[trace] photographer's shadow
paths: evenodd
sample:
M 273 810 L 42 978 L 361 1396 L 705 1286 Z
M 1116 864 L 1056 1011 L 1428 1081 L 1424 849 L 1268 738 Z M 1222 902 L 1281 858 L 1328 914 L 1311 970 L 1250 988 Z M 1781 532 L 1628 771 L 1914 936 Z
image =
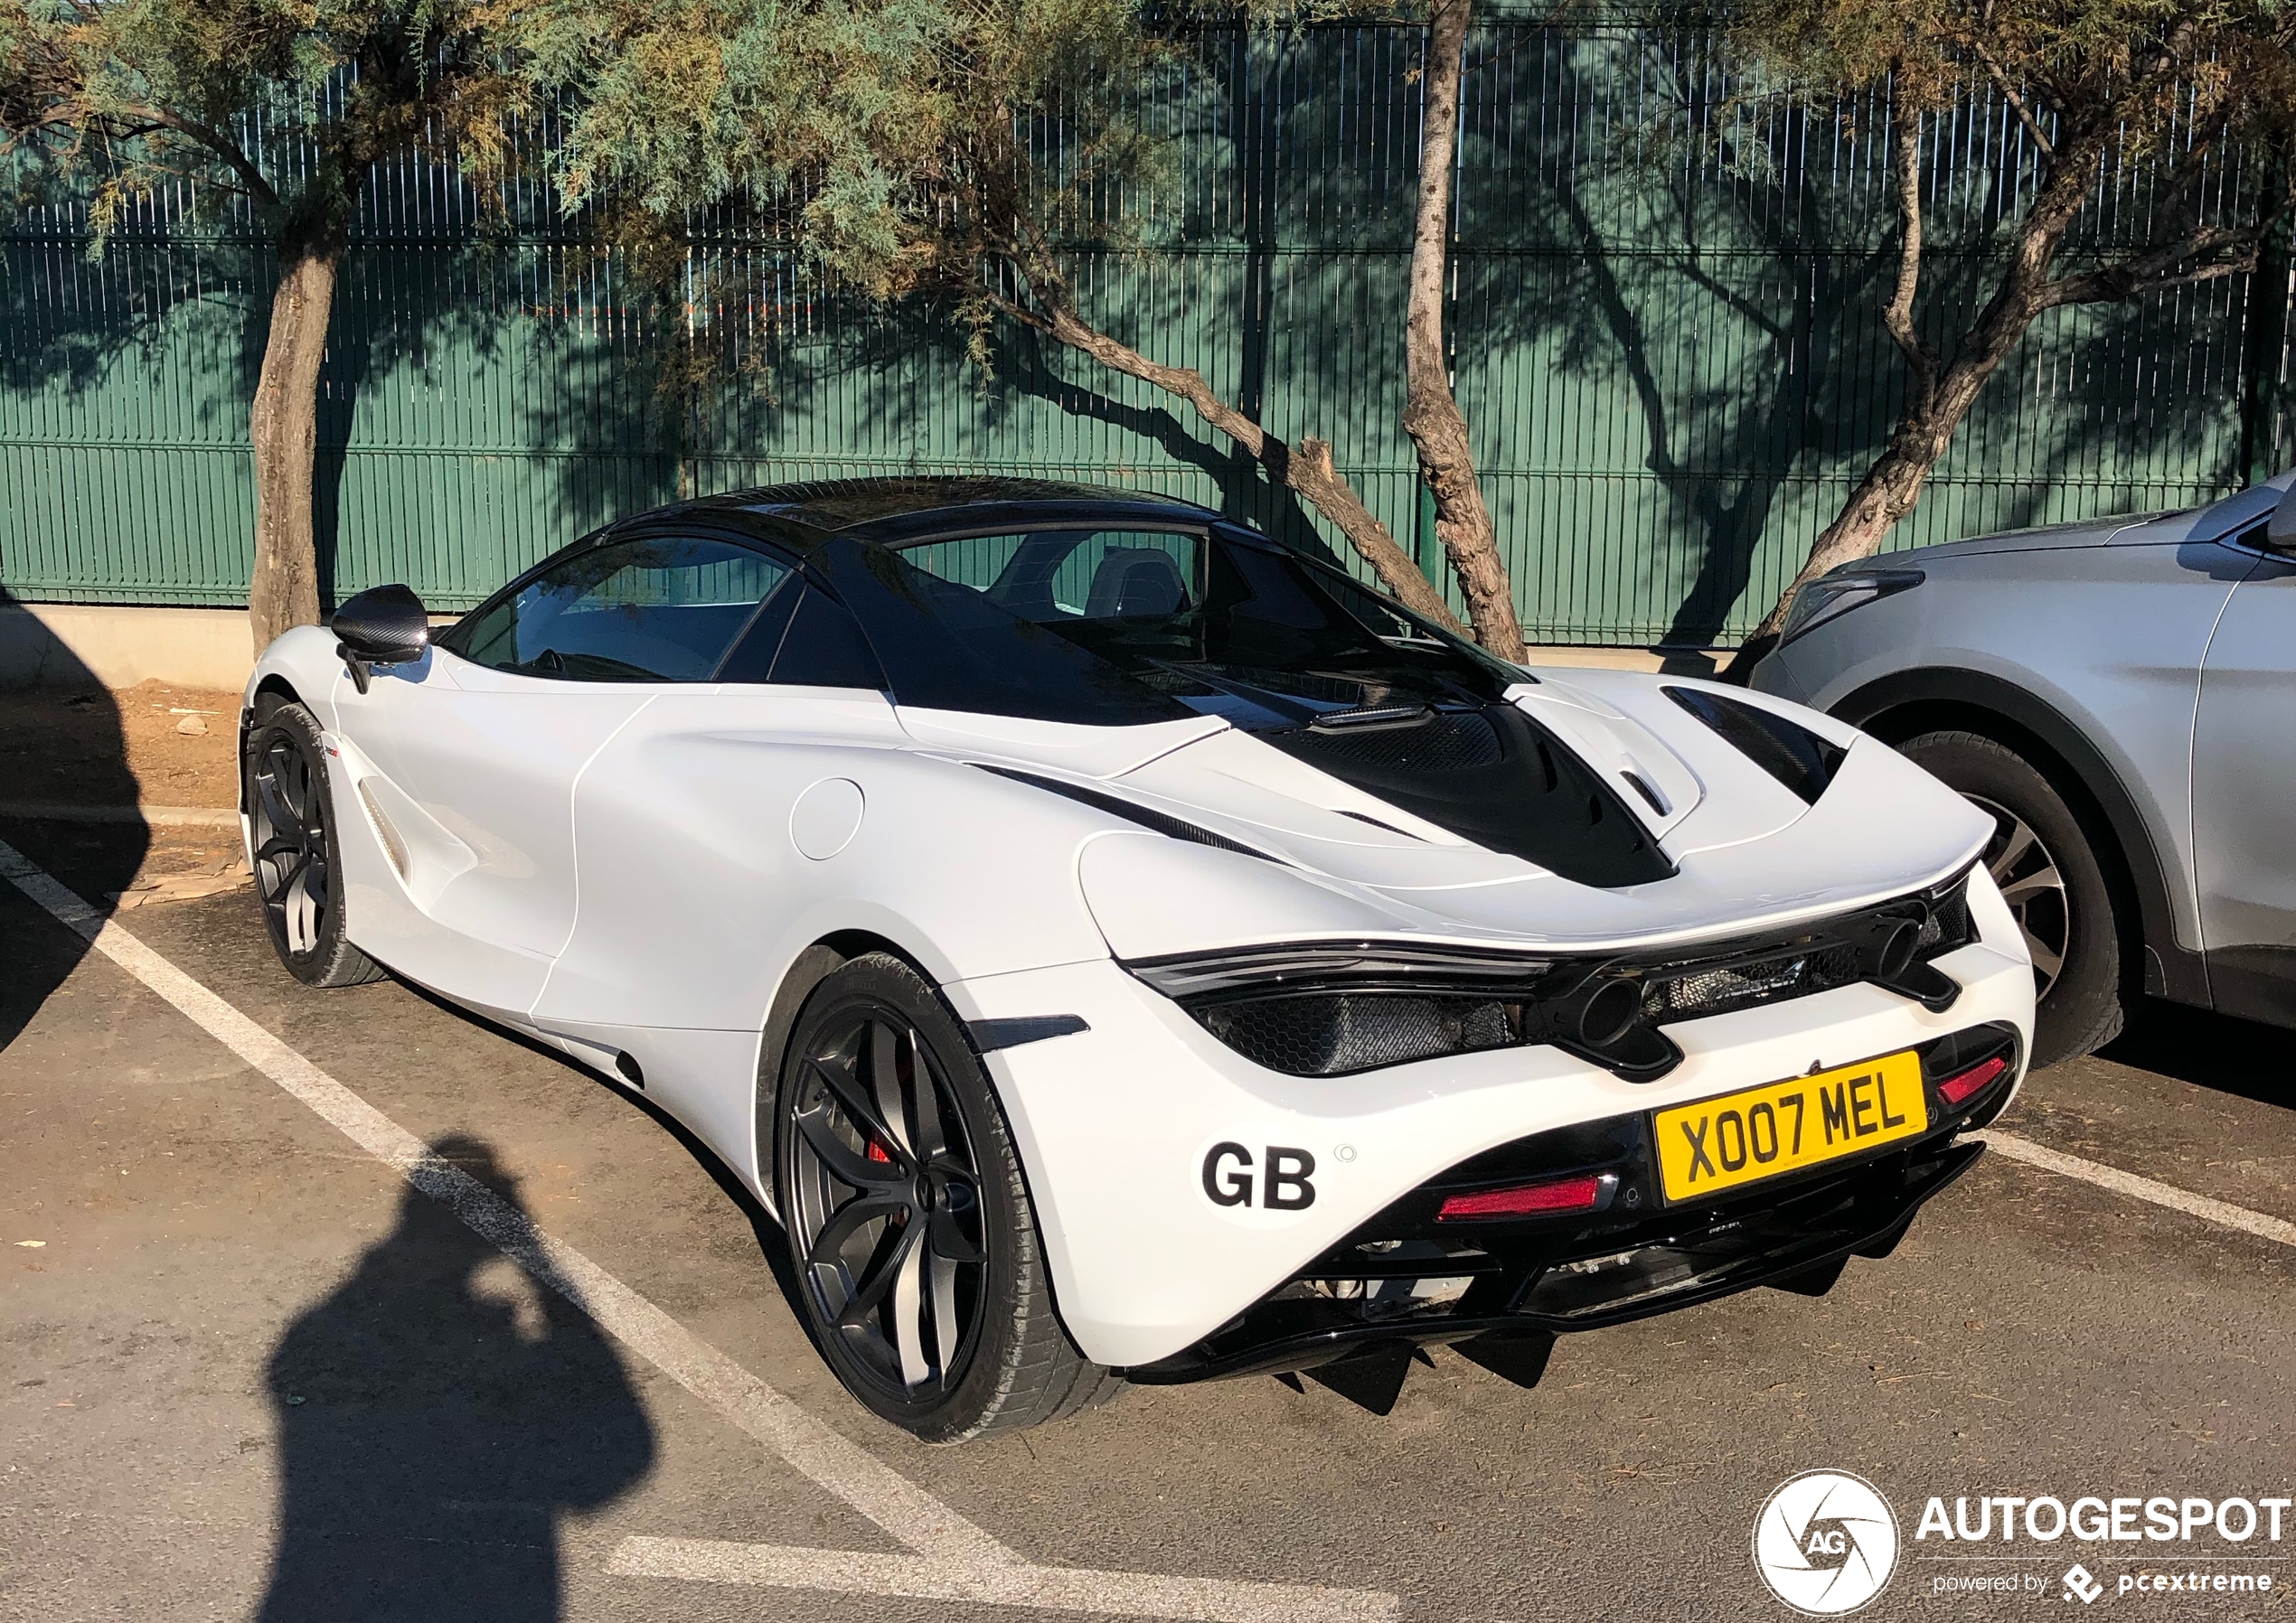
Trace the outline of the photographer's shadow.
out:
M 269 1360 L 268 1381 L 283 1450 L 280 1543 L 260 1617 L 266 1622 L 544 1623 L 561 1615 L 558 1522 L 564 1512 L 599 1507 L 645 1477 L 654 1458 L 653 1430 L 607 1337 L 583 1310 L 530 1279 L 438 1203 L 409 1187 L 394 1230 L 364 1254 L 352 1278 L 292 1324 Z M 516 1187 L 483 1141 L 450 1137 L 433 1149 L 516 1205 Z

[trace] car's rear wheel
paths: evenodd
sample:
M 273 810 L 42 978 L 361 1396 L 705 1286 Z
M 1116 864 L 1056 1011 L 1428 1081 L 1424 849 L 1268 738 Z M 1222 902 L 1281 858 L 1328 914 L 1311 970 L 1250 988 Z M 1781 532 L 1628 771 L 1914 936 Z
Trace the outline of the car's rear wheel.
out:
M 1122 1383 L 1074 1347 L 1056 1317 L 1032 1206 L 1010 1134 L 984 1070 L 960 1025 L 917 972 L 890 954 L 870 953 L 844 963 L 814 988 L 794 1027 L 776 1092 L 776 1196 L 787 1233 L 800 1308 L 824 1357 L 852 1394 L 877 1413 L 928 1441 L 946 1442 L 1054 1420 L 1110 1396 Z
M 1995 821 L 1996 832 L 1982 858 L 2018 924 L 2034 962 L 2037 1002 L 2033 1062 L 2037 1067 L 2092 1051 L 2114 1037 L 2122 1027 L 2122 943 L 2115 901 L 2093 841 L 2065 798 L 2042 771 L 1992 737 L 1949 730 L 1921 735 L 1901 745 L 1902 752 L 1960 793 Z
M 270 939 L 280 962 L 299 981 L 315 988 L 337 988 L 380 980 L 387 972 L 350 942 L 345 930 L 338 848 L 321 729 L 307 708 L 275 695 L 264 695 L 243 746 L 244 802 L 249 812 L 251 867 Z

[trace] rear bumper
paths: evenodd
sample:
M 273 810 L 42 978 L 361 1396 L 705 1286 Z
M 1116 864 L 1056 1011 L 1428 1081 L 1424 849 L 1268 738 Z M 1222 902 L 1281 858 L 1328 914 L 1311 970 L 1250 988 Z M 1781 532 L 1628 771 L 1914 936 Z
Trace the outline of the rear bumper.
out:
M 1891 1150 L 1856 1161 L 1827 1163 L 1702 1200 L 1669 1206 L 1662 1196 L 1649 1115 L 1638 1112 L 1530 1136 L 1461 1162 L 1387 1206 L 1245 1311 L 1181 1351 L 1127 1370 L 1130 1379 L 1153 1384 L 1308 1367 L 1384 1346 L 1459 1341 L 1482 1335 L 1552 1334 L 1623 1323 L 1769 1283 L 1821 1294 L 1850 1256 L 1886 1257 L 1922 1206 L 1967 1170 L 1984 1147 L 1959 1136 L 1994 1119 L 2012 1096 L 2025 1053 L 2018 1027 L 1984 1022 L 1919 1045 L 1928 1132 Z M 1445 1198 L 1531 1182 L 1593 1176 L 1604 1191 L 1594 1211 L 1444 1221 Z M 1950 1102 L 1939 1084 L 1998 1058 L 2002 1064 L 1991 1082 Z
M 1885 1258 L 1895 1248 L 1921 1206 L 1973 1166 L 1985 1147 L 1947 1130 L 1844 1174 L 1724 1206 L 1602 1229 L 1491 1243 L 1477 1262 L 1395 1255 L 1387 1272 L 1369 1272 L 1341 1257 L 1318 1262 L 1350 1272 L 1320 1277 L 1306 1271 L 1209 1337 L 1180 1353 L 1124 1372 L 1134 1383 L 1164 1384 L 1303 1369 L 1386 1348 L 1599 1328 L 1666 1312 L 1767 1284 L 1821 1295 L 1850 1257 Z M 1444 1301 L 1412 1294 L 1431 1265 L 1443 1271 L 1434 1278 L 1461 1293 Z
M 1867 983 L 1668 1027 L 1685 1060 L 1658 1081 L 1633 1084 L 1549 1045 L 1493 1049 L 1350 1075 L 1300 1077 L 1262 1069 L 1222 1044 L 1181 1008 L 1106 960 L 950 983 L 944 990 L 965 1020 L 1077 1016 L 1084 1030 L 984 1055 L 1021 1157 L 1061 1321 L 1086 1356 L 1109 1366 L 1180 1380 L 1250 1364 L 1235 1354 L 1346 1326 L 1320 1319 L 1263 1330 L 1256 1316 L 1305 1279 L 1328 1276 L 1333 1251 L 1363 1243 L 1367 1225 L 1469 1161 L 1533 1140 L 1643 1120 L 1670 1107 L 1927 1044 L 1982 1024 L 2029 1030 L 2034 982 L 2012 921 L 1988 883 L 1971 893 L 1981 940 L 1937 961 L 1962 994 L 1942 1012 Z M 1638 1230 L 1562 1256 L 1551 1249 L 1521 1255 L 1512 1278 L 1658 1243 L 1670 1234 Z M 1266 1178 L 1277 1162 L 1313 1174 L 1313 1196 L 1275 1201 Z M 1247 1156 L 1260 1176 L 1250 1197 L 1210 1187 L 1219 1168 L 1241 1169 Z M 1469 1333 L 1455 1318 L 1414 1326 L 1428 1341 Z M 1788 1274 L 1821 1254 L 1795 1243 L 1772 1271 Z M 1687 1240 L 1697 1224 L 1679 1207 L 1667 1209 L 1671 1239 Z M 1845 1251 L 1894 1220 L 1887 1212 L 1836 1244 Z M 1749 1262 L 1716 1276 L 1728 1289 L 1754 1282 Z M 1504 1294 L 1491 1315 L 1548 1309 Z M 1619 1216 L 1660 1217 L 1651 1198 L 1628 1211 L 1622 1185 Z M 1772 1182 L 1744 1204 L 1777 1205 L 1785 1185 Z M 1923 1146 L 1952 1123 L 1934 1110 Z M 1254 1324 L 1247 1345 L 1232 1340 L 1239 1320 Z M 1640 1311 L 1674 1305 L 1674 1290 Z

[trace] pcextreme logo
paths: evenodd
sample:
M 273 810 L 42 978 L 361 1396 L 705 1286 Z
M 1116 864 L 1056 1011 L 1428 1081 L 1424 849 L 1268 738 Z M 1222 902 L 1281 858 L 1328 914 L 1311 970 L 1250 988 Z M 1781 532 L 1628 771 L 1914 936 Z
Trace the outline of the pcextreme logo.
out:
M 1789 1479 L 1774 1491 L 1757 1515 L 1753 1536 L 1754 1563 L 1770 1590 L 1786 1605 L 1806 1615 L 1826 1617 L 1850 1614 L 1880 1594 L 1896 1567 L 1899 1546 L 1898 1524 L 1891 1506 L 1871 1482 L 1849 1473 L 1814 1469 Z

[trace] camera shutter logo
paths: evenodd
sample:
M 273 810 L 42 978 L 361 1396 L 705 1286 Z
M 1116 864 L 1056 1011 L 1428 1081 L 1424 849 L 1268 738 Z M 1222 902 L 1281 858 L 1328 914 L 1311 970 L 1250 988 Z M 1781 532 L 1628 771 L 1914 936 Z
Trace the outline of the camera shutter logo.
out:
M 1772 1494 L 1756 1518 L 1753 1542 L 1754 1564 L 1774 1593 L 1790 1608 L 1810 1616 L 1838 1616 L 1858 1610 L 1879 1594 L 1896 1567 L 1899 1545 L 1898 1525 L 1891 1506 L 1872 1484 L 1852 1474 L 1824 1470 L 1805 1472 L 1788 1480 Z

